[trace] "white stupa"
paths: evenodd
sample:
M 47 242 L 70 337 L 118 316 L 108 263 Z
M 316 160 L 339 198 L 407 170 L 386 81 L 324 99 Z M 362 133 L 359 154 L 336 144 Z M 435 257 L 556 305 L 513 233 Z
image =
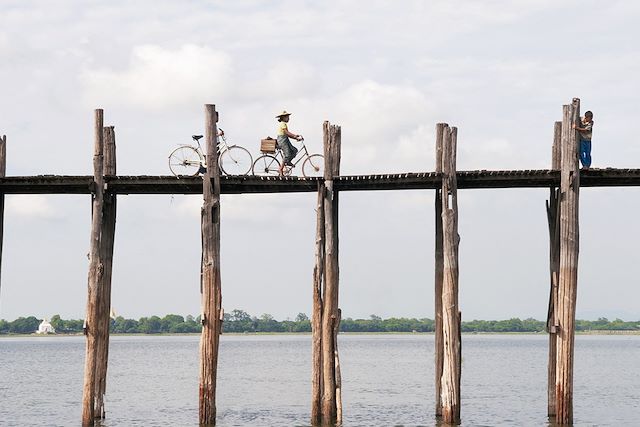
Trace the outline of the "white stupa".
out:
M 50 324 L 46 318 L 45 318 L 40 324 L 36 333 L 41 334 L 50 334 L 48 333 L 54 334 L 55 330 L 51 324 Z

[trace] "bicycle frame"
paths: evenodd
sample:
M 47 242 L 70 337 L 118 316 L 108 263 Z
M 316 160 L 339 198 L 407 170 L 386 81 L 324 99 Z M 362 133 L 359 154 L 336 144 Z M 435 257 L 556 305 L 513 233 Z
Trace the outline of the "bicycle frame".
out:
M 219 157 L 223 152 L 228 151 L 228 145 L 224 136 L 225 135 L 220 135 L 217 139 L 217 152 Z M 199 141 L 200 140 L 193 139 L 197 142 L 197 146 L 191 146 L 201 155 L 204 160 L 203 166 L 206 166 L 206 155 L 203 150 Z
M 175 176 L 194 176 L 206 170 L 207 157 L 204 151 L 208 148 L 205 143 L 205 147 L 200 143 L 201 135 L 192 135 L 193 144 L 181 144 L 169 154 L 169 167 Z M 224 135 L 224 132 L 220 128 L 220 133 L 216 138 L 216 142 L 217 158 L 216 162 L 222 174 L 228 175 L 230 174 L 245 175 L 249 173 L 253 164 L 253 160 L 251 154 L 246 148 L 236 145 L 229 145 Z
M 295 157 L 290 161 L 293 163 L 293 167 L 307 159 L 310 156 L 303 139 L 302 143 L 302 147 L 298 151 Z M 281 148 L 277 147 L 276 152 L 273 156 L 280 162 L 284 162 L 284 156 Z M 304 152 L 304 155 L 299 155 Z

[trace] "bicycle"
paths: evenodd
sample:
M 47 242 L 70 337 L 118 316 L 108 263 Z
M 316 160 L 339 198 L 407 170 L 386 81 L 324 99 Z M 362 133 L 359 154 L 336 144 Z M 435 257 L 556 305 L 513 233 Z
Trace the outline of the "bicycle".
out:
M 289 176 L 295 166 L 302 162 L 302 173 L 304 177 L 322 177 L 324 174 L 324 156 L 320 154 L 309 154 L 303 139 L 301 139 L 302 146 L 292 161 L 293 166 L 285 165 L 283 172 L 283 176 Z M 261 147 L 262 155 L 257 158 L 253 164 L 252 169 L 253 174 L 259 176 L 278 176 L 281 164 L 285 160 L 281 149 L 275 146 L 273 151 Z
M 170 153 L 169 158 L 169 167 L 172 173 L 177 177 L 195 176 L 206 171 L 206 156 L 203 152 L 199 141 L 204 135 L 192 135 L 192 138 L 198 145 L 181 145 Z M 218 156 L 218 165 L 222 173 L 226 175 L 246 175 L 251 171 L 253 163 L 253 159 L 249 151 L 243 147 L 236 145 L 228 145 L 222 129 L 221 128 L 217 146 Z

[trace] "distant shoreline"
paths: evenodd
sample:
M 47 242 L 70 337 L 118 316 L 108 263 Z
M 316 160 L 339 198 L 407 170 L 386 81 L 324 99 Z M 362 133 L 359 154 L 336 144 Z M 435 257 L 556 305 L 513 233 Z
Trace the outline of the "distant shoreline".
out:
M 81 333 L 69 334 L 34 334 L 1 334 L 0 339 L 7 338 L 22 338 L 26 337 L 43 338 L 53 338 L 80 337 L 85 336 Z M 591 330 L 589 331 L 576 331 L 575 335 L 640 335 L 640 330 Z M 135 333 L 116 333 L 109 336 L 114 337 L 154 337 L 161 336 L 165 337 L 176 336 L 200 336 L 200 333 L 157 333 L 153 334 Z M 252 336 L 289 335 L 294 336 L 311 335 L 311 332 L 248 332 L 244 333 L 228 332 L 221 335 L 236 336 Z M 433 332 L 340 332 L 340 335 L 433 335 Z M 461 335 L 549 335 L 545 332 L 463 332 Z

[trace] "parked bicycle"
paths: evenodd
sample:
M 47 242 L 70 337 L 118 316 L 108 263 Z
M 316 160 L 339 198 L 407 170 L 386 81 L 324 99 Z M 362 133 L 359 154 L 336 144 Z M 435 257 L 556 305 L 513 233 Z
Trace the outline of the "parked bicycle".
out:
M 199 141 L 204 135 L 193 135 L 192 138 L 198 145 L 182 145 L 172 151 L 169 157 L 169 167 L 172 173 L 178 177 L 195 176 L 206 171 L 206 156 L 203 151 Z M 218 163 L 221 173 L 228 175 L 246 175 L 251 171 L 253 163 L 253 159 L 249 151 L 242 147 L 237 145 L 228 145 L 223 131 L 221 128 L 217 146 L 218 156 Z
M 282 150 L 276 146 L 276 140 L 264 140 L 261 144 L 261 151 L 263 154 L 257 158 L 253 164 L 252 170 L 254 175 L 263 176 L 278 176 L 281 163 L 284 159 Z M 303 139 L 300 139 L 302 146 L 292 161 L 293 166 L 284 165 L 283 176 L 289 176 L 297 164 L 302 163 L 302 173 L 304 177 L 316 177 L 324 175 L 324 156 L 320 154 L 309 154 Z

